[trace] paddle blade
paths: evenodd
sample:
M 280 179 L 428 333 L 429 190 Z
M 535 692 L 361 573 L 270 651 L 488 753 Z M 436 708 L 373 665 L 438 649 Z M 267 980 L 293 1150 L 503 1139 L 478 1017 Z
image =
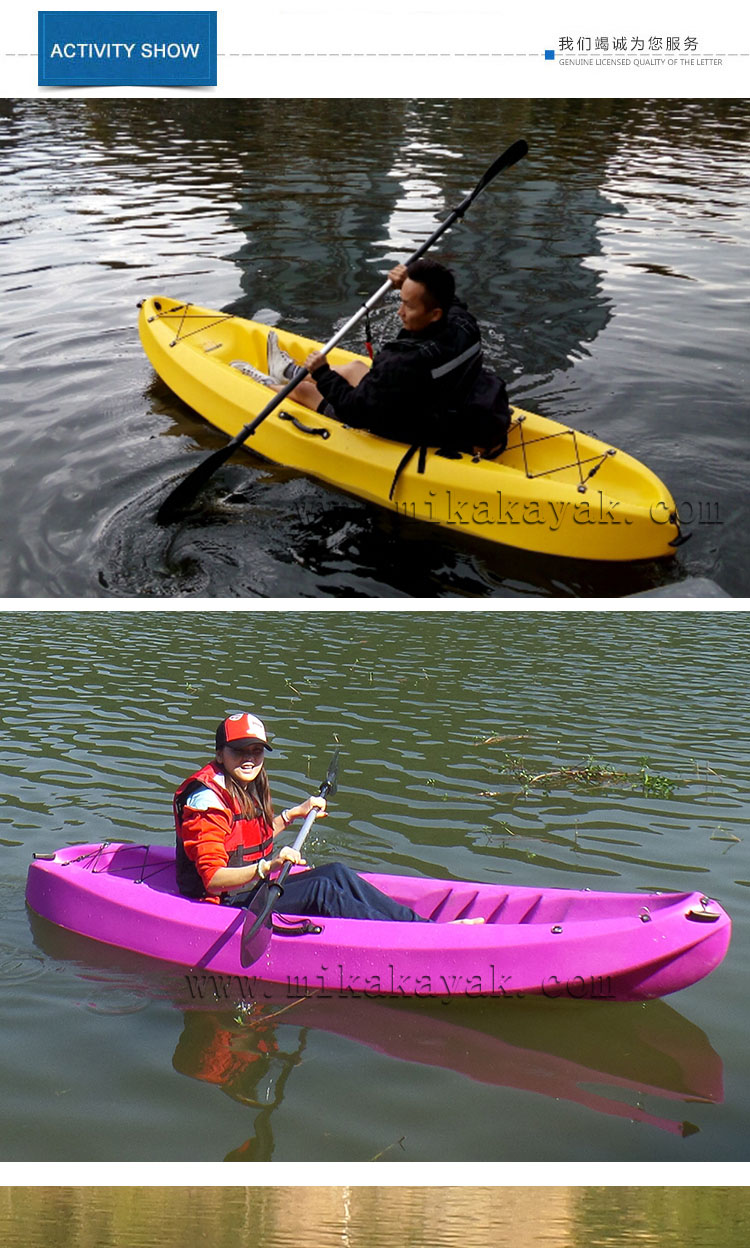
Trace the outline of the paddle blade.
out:
M 300 368 L 279 392 L 276 392 L 258 415 L 241 429 L 224 447 L 210 455 L 195 468 L 167 497 L 160 506 L 156 518 L 158 524 L 167 525 L 182 511 L 186 509 L 213 474 L 230 458 L 236 448 L 244 444 L 257 427 L 272 413 L 308 374 L 307 368 Z
M 338 784 L 338 773 L 339 765 L 340 747 L 337 747 L 329 766 L 325 782 L 321 786 L 320 793 L 328 799 L 336 795 Z
M 284 890 L 277 883 L 273 882 L 260 887 L 248 906 L 241 936 L 240 951 L 240 960 L 243 967 L 248 967 L 262 957 L 269 945 L 272 934 L 272 918 L 274 906 Z
M 528 154 L 528 145 L 525 140 L 519 139 L 508 148 L 505 152 L 501 154 L 485 173 L 470 197 L 469 202 L 479 194 L 500 172 L 516 163 Z
M 210 455 L 193 469 L 171 492 L 160 506 L 156 514 L 156 520 L 159 525 L 168 526 L 182 512 L 187 509 L 207 482 L 230 457 L 236 448 L 234 440 Z

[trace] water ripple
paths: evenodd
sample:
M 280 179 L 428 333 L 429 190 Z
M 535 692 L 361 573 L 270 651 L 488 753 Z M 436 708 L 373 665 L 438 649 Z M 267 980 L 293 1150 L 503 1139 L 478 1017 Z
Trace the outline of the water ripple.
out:
M 367 144 L 340 141 L 352 125 L 349 101 L 219 102 L 30 100 L 7 104 L 0 148 L 0 213 L 10 245 L 0 249 L 7 421 L 2 474 L 7 517 L 0 585 L 7 595 L 130 595 L 246 597 L 624 595 L 694 572 L 720 578 L 729 593 L 747 590 L 744 391 L 745 303 L 738 277 L 748 252 L 748 108 L 744 101 L 358 101 L 356 130 L 368 133 Z M 669 485 L 682 510 L 696 515 L 693 540 L 674 567 L 601 568 L 517 555 L 416 525 L 403 530 L 392 515 L 242 455 L 221 473 L 166 552 L 154 531 L 152 503 L 219 438 L 162 388 L 155 387 L 135 334 L 135 306 L 141 295 L 160 289 L 247 315 L 265 305 L 312 337 L 326 337 L 379 282 L 383 273 L 429 235 L 444 212 L 470 189 L 491 154 L 525 131 L 531 155 L 472 208 L 471 220 L 449 235 L 442 250 L 484 328 L 489 363 L 514 382 L 514 399 L 587 429 L 644 458 Z M 374 317 L 376 342 L 390 336 L 398 325 L 391 307 Z

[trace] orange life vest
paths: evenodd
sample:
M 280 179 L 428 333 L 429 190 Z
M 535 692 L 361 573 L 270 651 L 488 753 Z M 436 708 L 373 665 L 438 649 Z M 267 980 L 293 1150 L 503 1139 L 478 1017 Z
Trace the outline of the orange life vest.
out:
M 256 862 L 271 854 L 273 847 L 273 831 L 262 817 L 245 815 L 241 812 L 235 799 L 219 781 L 221 770 L 216 763 L 209 763 L 184 781 L 175 794 L 173 806 L 176 832 L 176 866 L 178 886 L 182 894 L 191 897 L 204 897 L 206 893 L 197 868 L 185 851 L 182 832 L 183 813 L 188 799 L 192 793 L 203 786 L 216 795 L 232 817 L 225 840 L 225 846 L 228 857 L 227 866 L 236 867 Z
M 189 1016 L 173 1056 L 173 1066 L 179 1073 L 224 1087 L 244 1077 L 258 1080 L 267 1068 L 269 1060 L 280 1050 L 273 1027 L 269 1022 L 260 1027 L 256 1024 L 242 1031 L 225 1025 L 225 1015 L 196 1011 Z

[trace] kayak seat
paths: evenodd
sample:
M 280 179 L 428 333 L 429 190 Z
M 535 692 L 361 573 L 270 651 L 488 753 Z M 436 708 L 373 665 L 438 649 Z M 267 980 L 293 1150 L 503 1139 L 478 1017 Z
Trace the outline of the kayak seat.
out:
M 473 457 L 473 462 L 477 463 L 486 460 L 495 461 L 504 452 L 507 446 L 507 436 L 502 442 L 491 448 L 481 449 L 476 452 Z

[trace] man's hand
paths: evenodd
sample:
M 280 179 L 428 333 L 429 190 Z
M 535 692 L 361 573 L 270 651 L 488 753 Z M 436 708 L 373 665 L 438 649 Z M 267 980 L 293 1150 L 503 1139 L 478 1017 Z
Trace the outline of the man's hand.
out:
M 408 276 L 407 266 L 398 263 L 389 273 L 389 279 L 394 288 L 400 289 Z
M 312 374 L 319 368 L 327 362 L 324 354 L 317 352 L 311 352 L 304 362 L 305 368 Z

